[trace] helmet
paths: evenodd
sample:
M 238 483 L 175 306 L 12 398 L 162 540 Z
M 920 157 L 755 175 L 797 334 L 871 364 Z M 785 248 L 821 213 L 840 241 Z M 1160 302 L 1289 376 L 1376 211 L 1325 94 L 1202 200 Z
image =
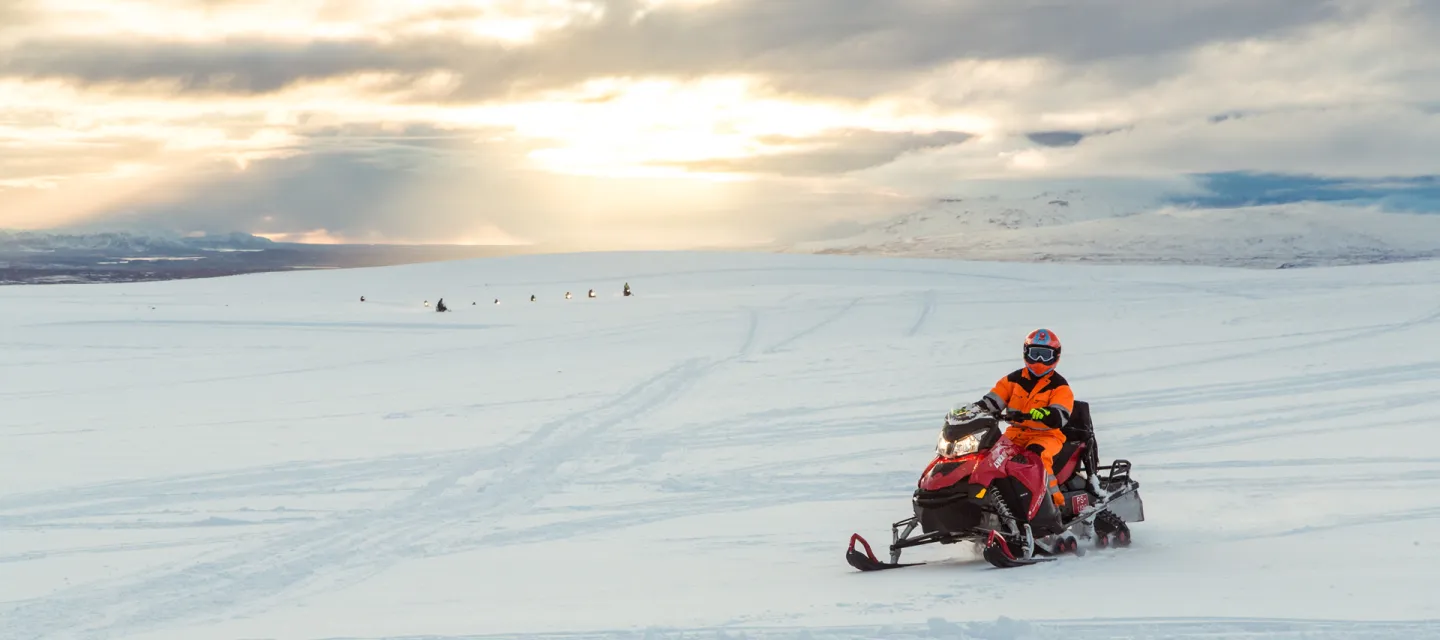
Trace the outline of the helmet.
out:
M 1031 374 L 1038 377 L 1046 375 L 1053 371 L 1058 363 L 1061 352 L 1061 344 L 1059 339 L 1051 330 L 1041 328 L 1034 331 L 1027 336 L 1024 344 L 1023 357 L 1027 368 Z

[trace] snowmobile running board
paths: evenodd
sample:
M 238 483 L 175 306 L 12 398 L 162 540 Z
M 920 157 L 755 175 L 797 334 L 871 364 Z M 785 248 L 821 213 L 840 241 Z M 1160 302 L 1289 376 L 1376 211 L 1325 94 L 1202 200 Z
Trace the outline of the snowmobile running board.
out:
M 846 555 L 847 562 L 853 567 L 861 571 L 875 571 L 921 565 L 924 562 L 916 563 L 889 563 L 880 561 L 874 554 L 868 542 L 857 533 L 852 535 Z M 863 554 L 854 547 L 858 541 L 864 548 Z

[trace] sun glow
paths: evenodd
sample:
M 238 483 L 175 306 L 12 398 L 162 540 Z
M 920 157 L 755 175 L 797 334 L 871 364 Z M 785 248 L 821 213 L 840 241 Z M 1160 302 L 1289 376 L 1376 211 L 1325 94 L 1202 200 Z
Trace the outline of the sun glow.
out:
M 710 205 L 724 200 L 728 183 L 757 181 L 765 171 L 749 161 L 763 156 L 823 153 L 839 132 L 993 131 L 995 123 L 980 115 L 937 109 L 911 96 L 895 95 L 866 101 L 810 98 L 775 91 L 764 76 L 741 74 L 677 77 L 626 75 L 595 77 L 549 90 L 466 101 L 454 95 L 468 80 L 462 70 L 368 71 L 297 78 L 271 91 L 250 92 L 236 86 L 195 87 L 183 64 L 173 74 L 84 83 L 61 77 L 0 77 L 0 151 L 20 150 L 21 160 L 1 167 L 0 185 L 14 213 L 5 213 L 6 223 L 76 219 L 103 214 L 119 199 L 136 205 L 172 197 L 201 182 L 255 171 L 258 162 L 324 151 L 359 152 L 397 144 L 416 128 L 421 136 L 468 138 L 478 154 L 501 152 L 528 164 L 519 170 L 625 181 L 607 193 L 617 201 L 682 211 L 700 200 Z M 198 3 L 188 0 L 34 0 L 44 19 L 26 28 L 58 40 L 162 44 L 179 42 L 212 45 L 349 40 L 390 41 L 418 37 L 495 41 L 519 47 L 535 45 L 557 31 L 603 18 L 605 4 L 580 0 L 387 1 L 267 0 Z M 348 235 L 328 223 L 307 227 L 262 229 L 271 237 L 314 243 L 386 240 Z M 638 12 L 701 10 L 726 0 L 646 0 L 634 5 Z M 458 235 L 465 244 L 510 244 L 527 242 L 497 229 Z M 433 153 L 466 154 L 463 143 Z M 0 25 L 0 41 L 15 34 Z
M 919 109 L 898 98 L 862 104 L 800 100 L 769 94 L 761 80 L 746 76 L 712 77 L 686 81 L 645 78 L 599 78 L 516 102 L 453 104 L 433 99 L 443 95 L 459 81 L 454 74 L 441 72 L 408 79 L 397 74 L 363 73 L 298 84 L 273 93 L 218 96 L 176 93 L 161 80 L 137 86 L 80 87 L 57 81 L 0 80 L 0 121 L 19 123 L 0 125 L 0 146 L 22 145 L 29 149 L 67 145 L 103 157 L 115 140 L 128 140 L 152 150 L 147 162 L 174 165 L 208 159 L 244 172 L 256 161 L 293 155 L 329 138 L 313 139 L 312 132 L 383 123 L 385 131 L 400 132 L 412 124 L 456 132 L 476 131 L 478 143 L 502 136 L 531 149 L 526 158 L 544 172 L 593 177 L 668 179 L 732 182 L 754 179 L 741 168 L 719 171 L 701 165 L 807 150 L 808 138 L 846 129 L 906 132 L 933 130 L 991 131 L 996 123 L 981 116 Z M 64 176 L 7 176 L 7 186 L 56 187 Z
M 713 180 L 747 179 L 734 173 L 692 172 L 675 167 L 687 162 L 739 159 L 792 150 L 803 145 L 803 139 L 842 129 L 865 129 L 884 131 L 944 130 L 961 124 L 975 130 L 992 130 L 994 123 L 984 118 L 943 114 L 930 116 L 900 115 L 902 105 L 882 102 L 859 106 L 838 103 L 793 101 L 765 95 L 758 80 L 742 76 L 708 78 L 690 82 L 609 78 L 592 80 L 572 89 L 552 92 L 534 101 L 472 110 L 468 116 L 476 122 L 509 127 L 521 136 L 554 143 L 529 155 L 547 170 L 584 175 L 619 177 L 700 177 Z
M 274 242 L 289 243 L 316 244 L 326 245 L 331 244 L 345 244 L 345 240 L 332 234 L 326 229 L 321 228 L 300 232 L 272 233 L 255 232 L 251 234 Z

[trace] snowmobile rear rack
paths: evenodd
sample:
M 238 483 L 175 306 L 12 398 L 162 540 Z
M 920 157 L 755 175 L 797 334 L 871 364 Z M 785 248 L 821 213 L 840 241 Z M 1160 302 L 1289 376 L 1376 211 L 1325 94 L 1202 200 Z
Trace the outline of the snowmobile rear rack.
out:
M 1118 458 L 1109 465 L 1098 467 L 1097 471 L 1106 471 L 1106 475 L 1102 476 L 1097 473 L 1093 478 L 1092 489 L 1104 495 L 1104 507 L 1128 523 L 1142 522 L 1145 520 L 1143 504 L 1138 493 L 1139 483 L 1130 477 L 1131 462 Z
M 1102 470 L 1109 473 L 1099 478 L 1102 483 L 1111 483 L 1126 484 L 1131 482 L 1130 475 L 1131 464 L 1128 460 L 1120 459 L 1116 459 L 1109 465 L 1098 466 L 1095 470 L 1097 477 Z

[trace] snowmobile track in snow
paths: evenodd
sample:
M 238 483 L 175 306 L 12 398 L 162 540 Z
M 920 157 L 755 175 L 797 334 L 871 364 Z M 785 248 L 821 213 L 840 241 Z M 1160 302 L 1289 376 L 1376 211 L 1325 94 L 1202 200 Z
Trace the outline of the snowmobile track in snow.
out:
M 80 587 L 37 604 L 24 605 L 0 618 L 0 623 L 21 638 L 38 638 L 77 627 L 96 635 L 140 630 L 156 624 L 229 613 L 296 596 L 296 590 L 311 587 L 335 588 L 372 574 L 402 557 L 420 553 L 429 537 L 481 513 L 498 518 L 532 502 L 554 481 L 552 464 L 541 455 L 561 433 L 592 440 L 612 426 L 676 399 L 710 367 L 692 358 L 637 384 L 618 398 L 544 424 L 518 444 L 499 451 L 485 450 L 466 453 L 447 465 L 449 471 L 430 480 L 404 498 L 384 508 L 334 516 L 304 530 L 269 536 L 269 541 L 249 550 L 218 554 L 194 564 L 178 565 L 97 588 Z M 456 485 L 483 469 L 496 467 L 508 473 L 477 492 Z M 107 614 L 104 604 L 122 599 L 144 602 L 137 611 L 113 620 Z M 194 608 L 196 601 L 213 603 L 211 612 Z
M 963 263 L 718 254 L 544 257 L 363 272 L 317 272 L 116 287 L 1 289 L 0 331 L 20 347 L 0 400 L 0 635 L 6 640 L 250 638 L 460 640 L 466 638 L 848 638 L 1421 637 L 1440 634 L 1439 610 L 1426 588 L 1440 561 L 1426 534 L 1439 518 L 1435 432 L 1424 411 L 1439 392 L 1434 289 L 1440 264 L 1272 272 Z M 929 458 L 941 414 L 1017 366 L 1016 340 L 1038 323 L 1054 324 L 1072 352 L 1061 369 L 1095 409 L 1101 457 L 1132 459 L 1149 511 L 1130 548 L 1016 572 L 994 571 L 959 545 L 914 555 L 930 565 L 856 579 L 836 556 L 836 540 L 905 511 L 918 458 Z M 492 283 L 505 300 L 529 298 L 530 282 L 572 283 L 612 274 L 642 274 L 639 299 L 422 311 L 419 300 L 435 289 Z M 1068 582 L 1123 585 L 1123 594 L 1049 601 L 1043 622 L 995 620 L 1037 614 L 1025 596 Z M 337 291 L 403 303 L 315 305 Z M 156 313 L 133 310 L 132 291 L 168 304 Z M 1316 610 L 1347 621 L 1306 619 Z

